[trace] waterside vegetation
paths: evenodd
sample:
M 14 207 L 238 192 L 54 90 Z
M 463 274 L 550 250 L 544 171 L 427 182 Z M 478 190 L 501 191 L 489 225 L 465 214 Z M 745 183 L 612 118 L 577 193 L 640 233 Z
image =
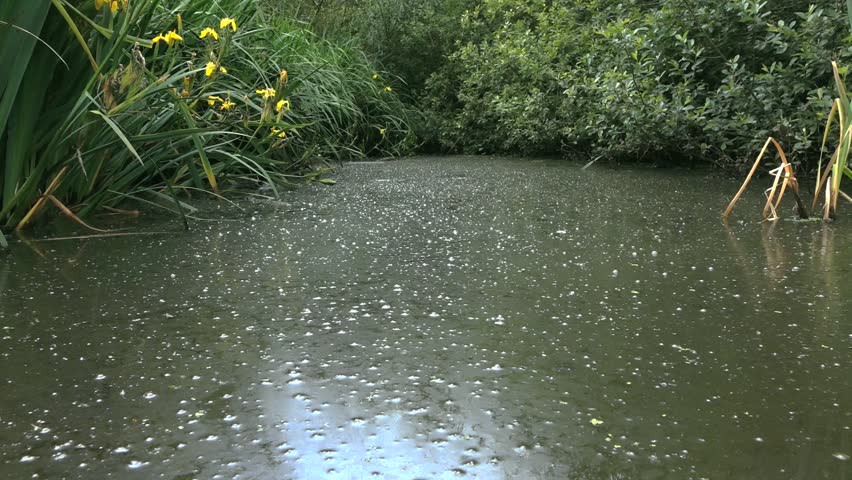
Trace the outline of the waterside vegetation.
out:
M 797 177 L 816 176 L 812 211 L 823 201 L 822 216 L 832 219 L 845 195 L 840 188 L 852 142 L 852 113 L 843 83 L 847 66 L 852 64 L 850 0 L 779 1 L 725 0 L 708 5 L 688 0 L 626 0 L 617 4 L 596 0 L 415 0 L 411 2 L 326 0 L 42 0 L 0 4 L 0 167 L 0 230 L 23 229 L 52 210 L 97 231 L 94 212 L 121 213 L 137 204 L 153 204 L 191 221 L 193 196 L 274 195 L 301 178 L 319 179 L 335 161 L 368 156 L 401 156 L 416 150 L 562 156 L 607 162 L 636 161 L 684 165 L 708 164 L 733 171 L 751 170 L 743 189 L 754 176 L 768 172 L 773 180 L 762 216 L 774 220 L 784 194 L 794 192 L 799 216 L 807 215 Z M 765 168 L 766 152 L 777 152 L 781 165 Z
M 237 189 L 255 195 L 258 186 L 269 185 L 272 196 L 297 178 L 337 159 L 371 155 L 401 155 L 415 146 L 404 105 L 387 84 L 391 77 L 378 70 L 360 51 L 319 38 L 307 30 L 269 14 L 254 0 L 187 0 L 178 2 L 155 0 L 42 0 L 35 2 L 3 2 L 0 6 L 0 57 L 5 67 L 0 74 L 0 156 L 3 175 L 0 184 L 0 227 L 23 229 L 51 206 L 82 223 L 91 212 L 118 208 L 127 203 L 155 204 L 186 217 L 193 209 L 184 199 L 205 192 L 218 196 Z
M 418 0 L 405 16 L 406 7 L 387 0 L 367 0 L 355 4 L 341 0 L 316 3 L 303 0 L 288 3 L 290 15 L 299 16 L 321 35 L 354 35 L 372 56 L 401 74 L 407 92 L 426 111 L 424 134 L 426 145 L 454 152 L 562 155 L 611 162 L 644 160 L 656 163 L 683 165 L 710 164 L 733 172 L 749 170 L 774 177 L 763 218 L 779 218 L 776 208 L 787 191 L 798 198 L 797 213 L 807 216 L 794 173 L 817 176 L 816 199 L 832 170 L 827 218 L 836 210 L 847 150 L 845 89 L 842 83 L 852 59 L 850 1 L 816 0 L 812 2 L 727 0 L 710 4 L 685 0 L 628 0 L 621 2 L 558 0 L 541 2 L 524 0 Z M 437 60 L 421 65 L 410 52 L 426 44 L 435 38 Z M 769 145 L 782 165 L 761 169 Z M 822 154 L 839 133 L 838 151 L 827 164 Z M 839 98 L 833 98 L 832 84 L 839 88 Z M 753 163 L 756 151 L 762 160 Z

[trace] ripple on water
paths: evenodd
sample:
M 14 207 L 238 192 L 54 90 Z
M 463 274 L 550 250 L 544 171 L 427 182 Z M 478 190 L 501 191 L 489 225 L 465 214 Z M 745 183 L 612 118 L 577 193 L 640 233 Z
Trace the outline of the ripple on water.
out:
M 718 224 L 719 199 L 739 186 L 716 177 L 632 168 L 580 171 L 569 163 L 468 158 L 407 160 L 341 168 L 342 180 L 333 188 L 286 191 L 288 208 L 264 210 L 253 203 L 224 222 L 197 222 L 188 234 L 54 242 L 18 252 L 0 266 L 0 355 L 17 361 L 5 374 L 3 427 L 15 440 L 8 478 L 107 478 L 136 467 L 145 478 L 277 478 L 283 470 L 295 478 L 312 478 L 326 470 L 330 478 L 451 478 L 570 478 L 578 471 L 590 478 L 725 478 L 735 471 L 745 478 L 837 478 L 850 458 L 845 439 L 852 387 L 843 374 L 852 356 L 847 317 L 852 305 L 840 287 L 852 234 L 848 223 L 755 225 L 744 221 L 726 230 Z

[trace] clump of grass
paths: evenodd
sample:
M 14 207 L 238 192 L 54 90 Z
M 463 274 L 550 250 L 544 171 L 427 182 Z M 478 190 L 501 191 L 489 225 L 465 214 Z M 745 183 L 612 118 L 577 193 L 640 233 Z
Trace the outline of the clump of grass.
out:
M 134 0 L 117 2 L 53 0 L 33 7 L 23 2 L 0 3 L 0 59 L 5 67 L 0 73 L 0 225 L 23 229 L 50 207 L 80 222 L 94 211 L 129 201 L 155 203 L 186 218 L 191 209 L 181 198 L 201 191 L 217 196 L 265 184 L 271 185 L 274 194 L 320 162 L 370 154 L 402 154 L 414 144 L 398 98 L 371 82 L 376 69 L 348 47 L 333 45 L 297 28 L 269 24 L 254 0 L 190 0 L 180 3 L 180 10 L 170 10 L 159 0 Z

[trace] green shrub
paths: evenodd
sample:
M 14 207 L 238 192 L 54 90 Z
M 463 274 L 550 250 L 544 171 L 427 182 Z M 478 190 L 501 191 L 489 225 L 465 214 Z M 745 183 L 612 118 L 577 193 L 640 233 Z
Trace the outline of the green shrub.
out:
M 847 65 L 852 58 L 846 17 L 835 2 L 823 1 L 809 7 L 793 1 L 766 2 L 727 0 L 710 4 L 681 0 L 607 2 L 567 0 L 547 2 L 520 0 L 483 0 L 481 6 L 466 13 L 459 24 L 462 38 L 444 66 L 429 79 L 427 104 L 444 145 L 473 153 L 531 153 L 580 152 L 617 159 L 642 159 L 714 163 L 733 168 L 748 164 L 769 134 L 779 139 L 795 161 L 814 167 L 819 151 L 820 129 L 831 106 L 831 59 Z

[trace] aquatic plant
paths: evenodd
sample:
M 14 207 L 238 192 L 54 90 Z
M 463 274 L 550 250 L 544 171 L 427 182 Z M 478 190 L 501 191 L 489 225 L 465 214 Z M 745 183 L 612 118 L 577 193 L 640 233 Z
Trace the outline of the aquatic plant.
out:
M 813 199 L 811 209 L 815 211 L 824 189 L 823 219 L 827 220 L 836 218 L 838 200 L 841 196 L 852 203 L 851 198 L 840 189 L 843 176 L 852 177 L 852 171 L 848 166 L 848 159 L 852 145 L 852 109 L 845 85 L 840 73 L 837 63 L 831 61 L 838 96 L 834 101 L 825 125 L 820 152 L 824 152 L 833 125 L 836 118 L 839 137 L 834 152 L 824 165 L 822 155 L 819 160 Z M 777 208 L 788 186 L 795 197 L 798 215 L 802 218 L 808 218 L 808 214 L 800 198 L 798 182 L 781 146 L 774 138 L 770 137 L 765 144 L 741 187 L 729 204 L 723 214 L 723 219 L 727 220 L 761 163 L 769 145 L 774 145 L 781 160 L 781 165 L 771 172 L 774 177 L 773 185 L 767 190 L 767 201 L 763 211 L 763 219 L 771 221 L 778 219 Z M 781 190 L 777 190 L 778 182 L 783 178 Z
M 769 137 L 765 143 L 742 185 L 723 213 L 723 219 L 727 220 L 759 167 L 770 145 L 774 146 L 781 161 L 780 165 L 771 171 L 774 178 L 772 185 L 766 192 L 767 199 L 762 212 L 764 221 L 774 221 L 779 219 L 778 210 L 782 199 L 789 186 L 791 192 L 795 199 L 797 212 L 800 218 L 805 219 L 809 216 L 799 194 L 799 183 L 781 145 L 774 138 Z M 779 181 L 782 186 L 778 190 Z
M 825 152 L 825 148 L 833 122 L 837 117 L 839 136 L 836 147 L 831 157 L 823 167 L 821 156 L 817 176 L 817 182 L 814 192 L 812 207 L 815 211 L 822 189 L 826 187 L 823 214 L 824 219 L 835 218 L 838 204 L 838 199 L 842 196 L 852 203 L 852 199 L 840 190 L 842 179 L 844 175 L 852 178 L 852 171 L 848 167 L 848 159 L 852 142 L 852 110 L 845 85 L 840 73 L 836 62 L 832 62 L 834 77 L 838 92 L 838 96 L 834 101 L 826 125 L 824 132 L 821 151 Z M 850 21 L 852 24 L 852 12 L 850 12 Z
M 193 211 L 183 198 L 202 191 L 216 196 L 269 183 L 274 194 L 318 162 L 371 154 L 401 154 L 415 145 L 400 100 L 369 78 L 377 68 L 349 47 L 334 44 L 296 27 L 269 18 L 254 0 L 187 0 L 176 11 L 159 0 L 85 1 L 53 0 L 36 2 L 1 2 L 0 10 L 0 134 L 0 225 L 23 229 L 49 206 L 79 221 L 95 211 L 131 201 L 160 205 L 185 217 Z M 377 135 L 377 124 L 395 135 Z M 274 95 L 258 96 L 257 90 L 275 91 Z

